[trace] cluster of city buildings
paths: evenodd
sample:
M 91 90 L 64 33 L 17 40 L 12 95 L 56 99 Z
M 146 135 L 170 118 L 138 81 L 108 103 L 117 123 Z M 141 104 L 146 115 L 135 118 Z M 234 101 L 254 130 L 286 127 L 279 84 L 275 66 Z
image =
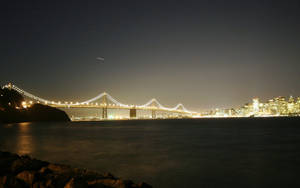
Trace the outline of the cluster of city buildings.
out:
M 206 112 L 202 114 L 202 116 L 215 117 L 248 117 L 255 116 L 253 117 L 275 116 L 300 116 L 300 97 L 293 97 L 291 96 L 287 98 L 285 97 L 277 97 L 269 100 L 265 102 L 259 102 L 261 101 L 257 98 L 252 99 L 252 103 L 247 103 L 244 105 L 238 108 L 224 109 L 217 109 Z

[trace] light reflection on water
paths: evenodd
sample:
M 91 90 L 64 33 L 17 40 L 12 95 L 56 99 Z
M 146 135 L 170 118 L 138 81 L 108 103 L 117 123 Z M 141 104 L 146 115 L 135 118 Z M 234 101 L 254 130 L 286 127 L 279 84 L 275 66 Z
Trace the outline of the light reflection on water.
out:
M 136 181 L 145 181 L 157 187 L 170 187 L 174 188 L 191 187 L 283 187 L 299 187 L 300 183 L 297 176 L 300 172 L 300 134 L 299 119 L 239 120 L 181 120 L 93 122 L 47 123 L 28 123 L 0 125 L 0 150 L 5 150 L 21 154 L 29 154 L 36 158 L 53 162 L 69 164 L 73 166 L 92 169 L 102 172 L 108 171 L 118 176 Z
M 16 147 L 17 153 L 22 154 L 20 155 L 30 154 L 34 152 L 34 143 L 31 132 L 30 131 L 31 128 L 30 123 L 26 122 L 22 123 L 17 124 L 19 132 L 18 135 Z

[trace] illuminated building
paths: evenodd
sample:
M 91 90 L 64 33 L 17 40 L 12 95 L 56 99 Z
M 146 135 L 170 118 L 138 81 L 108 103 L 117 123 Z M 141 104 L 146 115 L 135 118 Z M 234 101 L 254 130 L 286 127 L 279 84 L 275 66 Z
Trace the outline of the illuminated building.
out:
M 281 96 L 271 99 L 264 103 L 259 101 L 259 99 L 257 98 L 252 99 L 252 103 L 247 103 L 244 105 L 238 108 L 234 109 L 235 108 L 222 110 L 223 109 L 216 109 L 215 111 L 211 111 L 204 113 L 202 113 L 203 116 L 207 116 L 207 115 L 211 116 L 234 117 L 248 117 L 253 116 L 257 117 L 264 116 L 300 116 L 300 97 L 295 98 L 291 96 L 290 96 L 287 101 L 286 98 Z
M 258 98 L 254 98 L 253 101 L 252 105 L 253 111 L 254 114 L 258 114 L 259 110 L 259 99 Z

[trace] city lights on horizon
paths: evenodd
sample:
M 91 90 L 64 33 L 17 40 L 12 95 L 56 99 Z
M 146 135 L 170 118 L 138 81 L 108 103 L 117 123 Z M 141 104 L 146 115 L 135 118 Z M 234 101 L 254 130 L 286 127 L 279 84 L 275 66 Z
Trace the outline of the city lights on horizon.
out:
M 143 119 L 152 118 L 182 118 L 186 117 L 190 118 L 229 117 L 257 117 L 280 116 L 300 116 L 300 97 L 295 97 L 290 96 L 287 101 L 285 97 L 276 97 L 265 102 L 260 102 L 259 98 L 253 98 L 251 103 L 247 103 L 237 108 L 222 109 L 218 108 L 202 112 L 196 112 L 187 110 L 181 103 L 177 104 L 175 107 L 171 108 L 166 107 L 161 104 L 154 98 L 149 101 L 143 105 L 139 105 L 125 104 L 119 102 L 108 94 L 109 93 L 104 92 L 97 96 L 89 100 L 83 102 L 63 101 L 65 102 L 58 101 L 58 102 L 46 100 L 31 94 L 23 90 L 12 84 L 9 84 L 3 87 L 7 88 L 14 89 L 27 98 L 32 100 L 22 102 L 22 108 L 27 108 L 31 106 L 35 103 L 40 103 L 51 106 L 61 108 L 91 108 L 126 109 L 145 110 L 166 112 L 170 114 L 158 115 L 153 114 L 148 116 L 138 117 Z M 105 119 L 131 119 L 130 117 L 118 115 L 108 115 Z M 99 118 L 97 117 L 89 117 L 92 119 Z M 96 100 L 102 100 L 102 102 L 96 102 Z M 76 120 L 76 117 L 71 119 Z
M 202 116 L 217 117 L 257 117 L 280 116 L 299 116 L 300 114 L 300 97 L 293 98 L 291 95 L 287 101 L 285 97 L 280 96 L 272 99 L 270 99 L 266 102 L 261 102 L 260 103 L 259 98 L 254 98 L 252 99 L 252 103 L 247 103 L 242 106 L 237 108 L 223 109 L 218 109 L 207 111 L 203 113 L 202 112 Z

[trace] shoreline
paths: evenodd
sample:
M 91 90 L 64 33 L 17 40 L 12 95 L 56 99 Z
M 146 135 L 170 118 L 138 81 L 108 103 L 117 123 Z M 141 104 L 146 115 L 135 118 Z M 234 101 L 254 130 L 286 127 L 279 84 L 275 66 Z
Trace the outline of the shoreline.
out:
M 150 188 L 153 187 L 144 182 L 136 184 L 129 180 L 124 180 L 120 178 L 116 177 L 109 173 L 102 174 L 95 171 L 85 169 L 75 168 L 68 165 L 59 164 L 51 163 L 44 161 L 38 160 L 30 157 L 26 155 L 22 156 L 8 152 L 0 151 L 0 187 L 56 187 L 73 188 L 77 187 L 88 188 Z
M 117 119 L 97 120 L 80 120 L 60 121 L 25 121 L 5 122 L 1 122 L 0 120 L 0 124 L 9 124 L 28 123 L 37 123 L 42 122 L 40 123 L 55 122 L 69 122 L 73 123 L 88 122 L 111 122 L 130 121 L 160 121 L 177 120 L 181 121 L 182 120 L 225 120 L 250 119 L 254 120 L 257 119 L 295 119 L 300 118 L 300 116 L 265 116 L 263 117 L 210 117 L 190 118 L 164 118 L 158 119 L 160 118 L 154 119 L 150 119 L 152 118 L 146 119 Z
M 95 120 L 72 120 L 69 122 L 109 122 L 126 121 L 156 121 L 173 120 L 206 120 L 213 119 L 211 120 L 222 119 L 270 119 L 283 118 L 287 119 L 292 118 L 300 118 L 300 116 L 261 116 L 259 117 L 210 117 L 184 118 L 164 118 L 150 119 L 152 118 L 144 119 L 119 119 Z

